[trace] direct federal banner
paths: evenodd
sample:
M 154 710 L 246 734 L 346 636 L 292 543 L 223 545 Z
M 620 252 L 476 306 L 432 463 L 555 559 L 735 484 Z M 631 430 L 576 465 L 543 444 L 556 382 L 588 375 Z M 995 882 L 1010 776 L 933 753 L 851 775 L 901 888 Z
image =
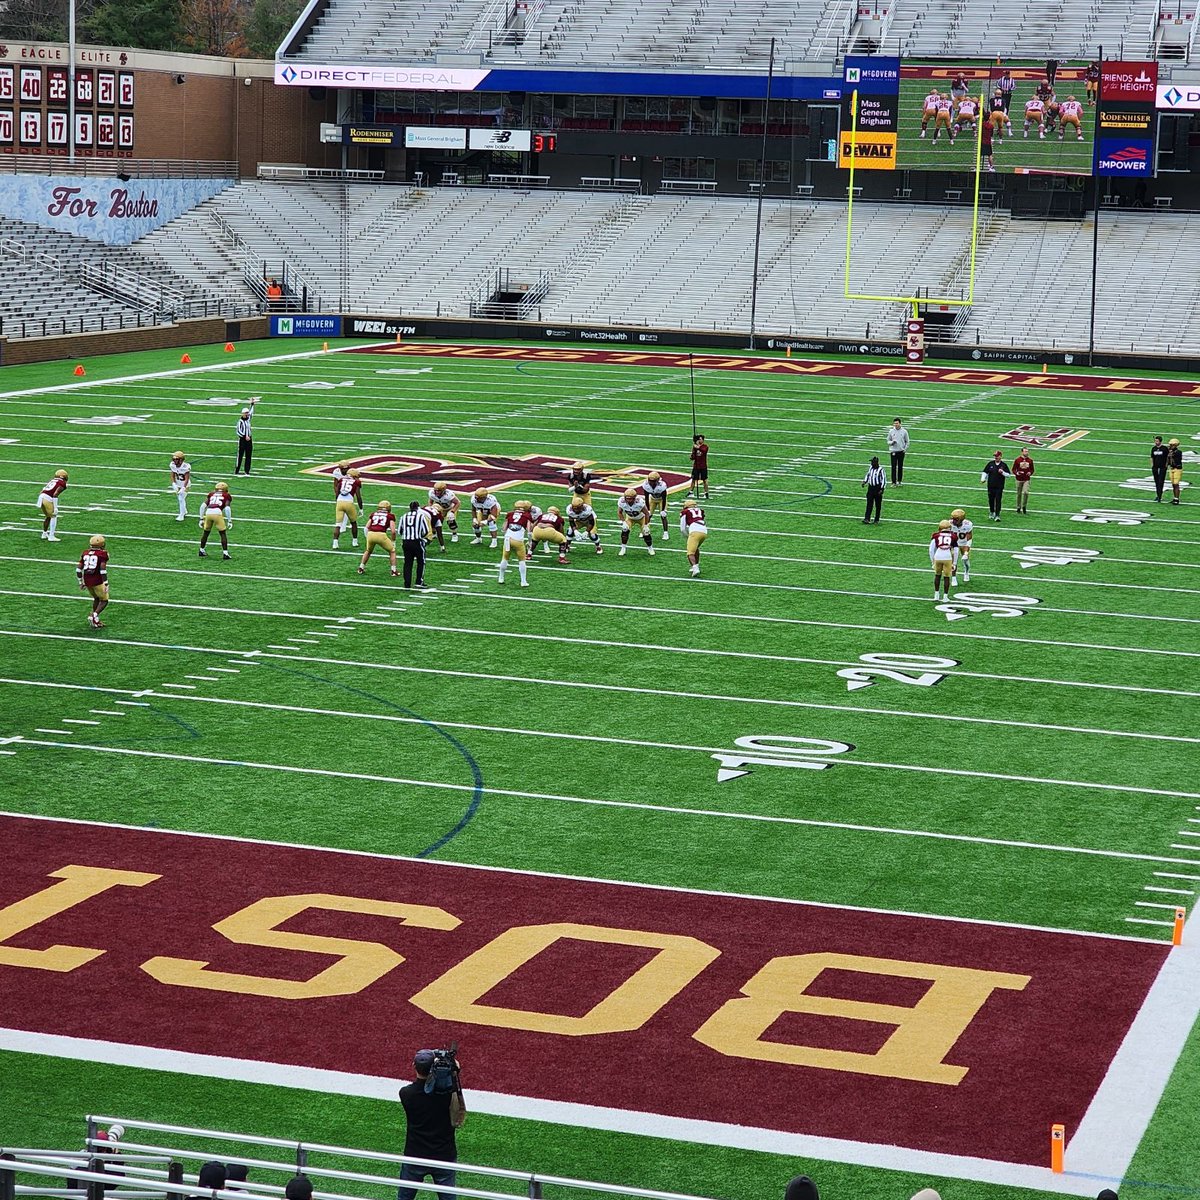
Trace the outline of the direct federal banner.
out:
M 1111 61 L 1102 63 L 1099 96 L 1097 106 L 1094 169 L 1096 175 L 1103 177 L 1131 176 L 1146 179 L 1154 174 L 1156 129 L 1157 63 L 1152 61 Z
M 848 55 L 845 61 L 841 113 L 838 163 L 839 167 L 850 167 L 852 160 L 856 169 L 893 170 L 895 166 L 900 86 L 900 59 Z M 853 109 L 857 102 L 857 115 Z

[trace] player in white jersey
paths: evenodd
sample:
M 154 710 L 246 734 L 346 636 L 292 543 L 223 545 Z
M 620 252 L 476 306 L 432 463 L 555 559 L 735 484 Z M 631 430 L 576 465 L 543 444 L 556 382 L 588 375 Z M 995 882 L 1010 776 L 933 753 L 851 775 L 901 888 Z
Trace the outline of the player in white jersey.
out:
M 950 141 L 953 142 L 954 104 L 949 94 L 940 94 L 936 114 L 934 120 L 934 126 L 933 143 L 937 143 L 942 129 L 944 128 Z
M 182 522 L 186 519 L 188 492 L 190 487 L 191 471 L 191 466 L 185 459 L 184 451 L 176 451 L 172 456 L 169 467 L 171 490 L 177 495 L 178 509 L 177 521 Z
M 1036 124 L 1040 138 L 1044 139 L 1045 135 L 1044 121 L 1045 109 L 1044 102 L 1036 96 L 1025 102 L 1025 115 L 1023 127 L 1023 136 L 1028 139 L 1030 124 Z
M 922 107 L 922 116 L 920 138 L 926 137 L 927 127 L 930 120 L 936 117 L 938 110 L 938 104 L 941 98 L 939 90 L 932 90 L 924 99 Z
M 458 496 L 443 482 L 439 482 L 429 489 L 428 495 L 430 503 L 439 505 L 444 511 L 443 523 L 450 532 L 452 544 L 458 542 L 458 528 L 457 515 L 461 506 L 461 502 Z
M 967 129 L 970 133 L 975 133 L 978 110 L 978 103 L 975 97 L 967 96 L 958 101 L 955 124 L 952 131 L 952 141 L 963 129 Z
M 1074 127 L 1077 140 L 1083 140 L 1084 136 L 1082 131 L 1081 122 L 1083 107 L 1072 94 L 1060 105 L 1059 124 L 1059 139 L 1064 140 L 1068 124 Z
M 603 553 L 597 526 L 596 516 L 592 507 L 583 500 L 582 496 L 575 496 L 567 507 L 566 516 L 569 523 L 571 541 L 578 541 L 584 538 L 592 542 L 598 555 Z
M 482 531 L 486 527 L 490 536 L 489 548 L 494 549 L 498 546 L 498 523 L 501 513 L 501 507 L 498 501 L 486 488 L 480 487 L 473 494 L 471 502 L 471 516 L 473 535 L 471 545 L 482 544 Z
M 957 535 L 957 544 L 955 549 L 951 581 L 951 587 L 957 587 L 959 570 L 961 566 L 963 582 L 970 582 L 970 553 L 973 535 L 973 524 L 966 516 L 965 511 L 960 508 L 951 512 L 951 530 Z
M 668 516 L 668 487 L 657 471 L 651 471 L 641 486 L 642 491 L 646 499 L 651 517 L 656 513 L 660 515 L 662 524 L 662 541 L 669 541 Z
M 640 534 L 650 555 L 654 555 L 653 537 L 649 529 L 649 507 L 645 496 L 630 488 L 617 501 L 618 517 L 621 523 L 621 545 L 617 555 L 622 557 L 626 554 L 630 533 L 636 528 Z
M 340 536 L 349 524 L 351 530 L 353 547 L 358 548 L 358 521 L 362 499 L 360 472 L 356 469 L 350 469 L 335 480 L 334 484 L 335 502 L 335 522 L 331 549 L 338 550 Z

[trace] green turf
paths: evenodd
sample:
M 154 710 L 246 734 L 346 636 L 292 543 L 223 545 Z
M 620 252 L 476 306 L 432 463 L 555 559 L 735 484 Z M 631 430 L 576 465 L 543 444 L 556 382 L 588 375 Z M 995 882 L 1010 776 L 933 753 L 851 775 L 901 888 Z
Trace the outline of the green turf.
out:
M 0 510 L 0 735 L 26 738 L 0 766 L 7 810 L 403 854 L 420 853 L 457 825 L 471 797 L 464 758 L 417 721 L 435 714 L 468 748 L 485 778 L 479 815 L 437 853 L 446 860 L 1164 939 L 1160 911 L 1141 907 L 1157 871 L 1194 872 L 1195 854 L 1170 848 L 1195 809 L 1194 789 L 1196 604 L 1200 549 L 1192 505 L 1162 506 L 1123 483 L 1146 475 L 1150 435 L 1195 435 L 1194 406 L 1164 397 L 696 372 L 698 412 L 714 454 L 702 579 L 688 579 L 676 526 L 651 560 L 639 544 L 618 559 L 610 498 L 597 495 L 607 553 L 577 548 L 568 567 L 537 559 L 527 591 L 494 582 L 495 552 L 462 541 L 431 561 L 432 593 L 410 608 L 378 558 L 359 580 L 347 538 L 332 552 L 330 485 L 301 468 L 372 450 L 442 457 L 536 452 L 686 471 L 691 405 L 686 371 L 628 366 L 320 354 L 320 345 L 279 341 L 191 351 L 212 373 L 178 371 L 178 351 L 87 361 L 86 388 L 2 399 Z M 8 1054 L 5 1099 L 32 1084 L 45 1099 L 4 1135 L 47 1145 L 71 1137 L 84 1108 L 122 1108 L 143 1116 L 392 1147 L 392 1111 L 369 1102 Z M 875 1171 L 475 1117 L 464 1157 L 747 1199 L 808 1167 L 833 1194 L 898 1195 L 922 1182 Z M 973 613 L 953 622 L 932 606 L 926 545 L 932 525 L 958 503 L 976 520 L 975 576 L 966 592 L 1030 597 L 1018 617 Z M 1090 430 L 1062 451 L 1039 451 L 1029 516 L 987 522 L 978 472 L 1004 430 L 1025 422 Z M 165 464 L 181 446 L 196 470 L 192 504 L 216 477 L 234 485 L 233 562 L 196 559 L 196 520 L 176 524 Z M 1130 1175 L 1178 1186 L 1200 1147 L 1200 1129 L 1180 1116 L 1200 1059 L 1191 1045 Z M 719 784 L 713 757 L 749 734 L 850 742 L 845 761 L 821 773 L 765 767 Z M 914 431 L 905 486 L 886 495 L 883 525 L 863 528 L 859 480 L 897 412 Z M 933 688 L 885 678 L 852 693 L 838 674 L 869 654 L 944 656 L 961 664 Z M 89 533 L 109 537 L 114 601 L 101 634 L 88 631 L 72 569 Z M 255 477 L 231 479 L 234 408 L 187 401 L 258 395 Z M 56 466 L 71 470 L 58 545 L 37 540 L 33 500 Z M 6 392 L 74 384 L 70 363 L 6 370 Z M 1102 550 L 1094 562 L 1024 568 L 1015 556 L 1029 546 Z M 253 653 L 259 664 L 182 694 L 163 687 Z M 1136 526 L 1071 521 L 1089 507 L 1151 513 Z M 318 771 L 386 777 L 352 790 L 349 811 Z M 146 688 L 151 692 L 122 719 L 89 715 Z M 502 495 L 562 504 L 562 493 L 542 485 Z M 942 1193 L 986 1200 L 996 1189 L 959 1181 Z M 75 781 L 101 763 L 107 786 L 81 795 Z M 95 415 L 149 418 L 117 426 L 68 424 Z M 367 499 L 408 499 L 406 490 L 367 487 Z M 354 386 L 320 391 L 287 386 L 313 380 Z M 460 784 L 461 793 L 386 779 Z M 148 761 L 96 748 L 172 756 Z M 253 360 L 317 350 L 277 364 Z

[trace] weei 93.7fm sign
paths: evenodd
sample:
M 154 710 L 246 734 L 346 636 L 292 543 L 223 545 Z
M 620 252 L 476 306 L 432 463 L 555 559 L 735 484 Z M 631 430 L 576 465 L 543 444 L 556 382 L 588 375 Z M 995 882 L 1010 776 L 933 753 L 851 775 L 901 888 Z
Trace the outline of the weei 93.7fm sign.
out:
M 900 60 L 896 58 L 861 57 L 848 56 L 845 61 L 841 110 L 838 166 L 847 168 L 853 163 L 855 170 L 895 170 L 898 128 L 900 81 Z

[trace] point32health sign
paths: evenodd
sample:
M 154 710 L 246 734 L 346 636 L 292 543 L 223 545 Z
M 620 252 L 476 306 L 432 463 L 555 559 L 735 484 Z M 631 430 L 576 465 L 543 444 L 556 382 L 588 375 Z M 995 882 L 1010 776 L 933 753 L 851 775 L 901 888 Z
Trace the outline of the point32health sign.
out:
M 272 337 L 337 337 L 341 336 L 342 318 L 337 315 L 296 314 L 287 316 L 271 316 L 270 333 Z

